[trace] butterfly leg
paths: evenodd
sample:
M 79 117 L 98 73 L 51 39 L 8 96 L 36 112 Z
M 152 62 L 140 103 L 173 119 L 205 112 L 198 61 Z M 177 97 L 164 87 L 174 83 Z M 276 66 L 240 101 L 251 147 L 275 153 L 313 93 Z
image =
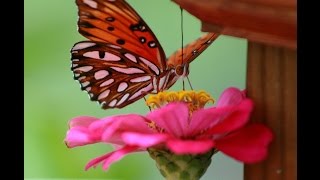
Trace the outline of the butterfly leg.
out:
M 191 90 L 193 90 L 193 88 L 188 76 L 186 76 L 187 79 L 190 86 Z
M 144 95 L 143 99 L 144 98 L 146 104 L 147 101 Z M 148 106 L 150 112 L 151 112 L 151 108 L 152 107 Z M 142 94 L 147 94 L 147 93 L 143 91 Z
M 185 91 L 185 83 L 183 78 L 182 82 L 183 86 L 183 91 Z

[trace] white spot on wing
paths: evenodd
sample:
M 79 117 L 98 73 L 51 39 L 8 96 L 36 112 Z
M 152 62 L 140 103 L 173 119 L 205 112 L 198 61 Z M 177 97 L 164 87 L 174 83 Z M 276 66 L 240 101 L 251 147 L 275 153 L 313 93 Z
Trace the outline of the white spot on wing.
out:
M 110 107 L 114 107 L 116 105 L 117 101 L 117 99 L 113 99 L 115 100 L 112 100 L 109 104 Z
M 146 93 L 153 89 L 152 83 L 151 85 L 150 83 L 149 85 L 141 89 L 134 94 L 128 99 L 131 100 L 139 96 L 144 92 Z
M 95 72 L 94 76 L 96 80 L 102 79 L 109 75 L 109 72 L 105 70 L 100 70 L 96 72 Z
M 144 82 L 149 80 L 152 78 L 149 76 L 143 76 L 135 78 L 134 78 L 129 81 L 131 82 Z
M 91 66 L 83 66 L 81 67 L 75 68 L 74 71 L 79 70 L 85 72 L 87 72 L 91 70 L 92 69 L 94 68 Z
M 81 42 L 83 43 L 79 43 L 75 45 L 72 49 L 72 51 L 79 50 L 94 46 L 95 45 L 97 45 L 95 43 L 87 42 Z
M 140 57 L 139 57 L 142 62 L 143 60 L 143 64 L 144 63 L 152 69 L 150 70 L 152 70 L 158 75 L 159 75 L 159 71 L 158 67 L 148 60 L 144 58 Z
M 124 91 L 128 86 L 129 85 L 125 82 L 121 82 L 118 87 L 117 91 L 120 92 Z
M 91 87 L 87 87 L 86 90 L 88 93 L 91 89 Z
M 86 76 L 81 76 L 83 77 L 78 78 L 78 80 L 82 80 L 86 78 Z
M 101 84 L 100 83 L 100 87 L 102 87 L 107 86 L 114 82 L 114 79 L 110 79 L 106 81 Z
M 110 53 L 106 52 L 105 51 L 105 55 L 103 59 L 101 60 L 112 61 L 118 61 L 122 59 L 120 57 Z
M 107 44 L 107 46 L 108 46 L 115 49 L 121 49 L 121 47 L 111 44 Z
M 72 59 L 72 61 L 79 61 L 79 59 Z
M 152 81 L 152 82 L 154 89 L 155 93 L 159 92 L 158 91 L 158 82 L 157 78 L 154 77 Z
M 101 101 L 101 106 L 103 107 L 106 103 L 104 100 L 102 103 Z
M 88 57 L 91 58 L 104 60 L 109 61 L 118 61 L 122 59 L 120 57 L 110 53 L 106 52 L 105 53 L 104 58 L 101 59 L 99 55 L 99 51 L 90 51 L 92 52 L 87 52 L 83 54 L 84 57 Z
M 167 85 L 169 80 L 169 77 L 170 73 L 167 74 L 167 75 L 164 83 L 162 89 L 163 90 L 167 89 Z
M 121 72 L 119 73 L 131 74 L 142 73 L 146 73 L 140 69 L 136 68 L 126 68 L 114 67 L 110 67 L 116 71 Z
M 110 90 L 108 89 L 103 92 L 98 96 L 98 100 L 100 100 L 108 96 L 110 92 Z
M 150 45 L 150 47 L 155 47 L 156 43 L 154 42 L 152 42 L 148 45 Z
M 159 84 L 159 88 L 161 91 L 164 87 L 164 84 L 168 76 L 164 76 L 160 78 Z
M 130 60 L 136 63 L 137 63 L 136 57 L 133 55 L 129 53 L 126 53 L 125 56 Z
M 82 87 L 85 87 L 89 85 L 91 83 L 88 81 L 84 81 L 86 82 L 81 83 Z
M 126 99 L 127 101 L 127 97 L 128 98 L 130 94 L 128 93 L 124 95 L 117 104 L 118 107 L 121 103 L 122 104 Z
M 72 66 L 73 68 L 78 66 L 78 64 L 72 64 Z
M 84 3 L 93 8 L 96 9 L 98 5 L 97 2 L 96 2 L 92 0 L 83 0 Z

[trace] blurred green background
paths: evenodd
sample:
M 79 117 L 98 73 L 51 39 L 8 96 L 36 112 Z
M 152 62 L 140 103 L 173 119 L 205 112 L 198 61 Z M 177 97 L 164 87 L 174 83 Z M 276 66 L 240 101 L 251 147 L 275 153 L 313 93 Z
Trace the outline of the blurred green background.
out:
M 85 115 L 101 117 L 122 113 L 133 113 L 145 114 L 149 111 L 141 100 L 123 109 L 109 110 L 102 110 L 98 104 L 90 101 L 87 94 L 81 91 L 78 82 L 74 81 L 70 66 L 70 49 L 74 43 L 86 39 L 77 32 L 77 7 L 74 0 L 25 0 L 24 33 L 25 52 L 24 75 L 24 108 L 24 178 L 65 178 L 76 179 L 83 178 L 139 180 L 163 180 L 152 160 L 147 153 L 139 153 L 130 155 L 115 164 L 106 172 L 99 167 L 84 172 L 84 167 L 89 160 L 112 150 L 109 145 L 98 144 L 71 149 L 67 148 L 63 142 L 67 129 L 67 124 L 70 119 L 76 116 Z M 211 93 L 216 99 L 224 89 L 230 86 L 241 88 L 245 87 L 246 56 L 247 44 L 246 40 L 224 36 L 221 36 L 191 64 L 189 77 L 194 88 L 198 90 L 203 89 Z M 177 5 L 168 0 L 163 1 L 155 0 L 127 0 L 144 19 L 156 35 L 168 56 L 181 46 L 180 11 Z M 217 179 L 226 180 L 241 180 L 243 175 L 243 165 L 219 153 L 213 157 L 213 161 L 203 180 Z M 184 11 L 184 42 L 189 42 L 201 36 L 200 27 L 200 22 Z M 180 90 L 183 86 L 180 80 L 172 89 Z

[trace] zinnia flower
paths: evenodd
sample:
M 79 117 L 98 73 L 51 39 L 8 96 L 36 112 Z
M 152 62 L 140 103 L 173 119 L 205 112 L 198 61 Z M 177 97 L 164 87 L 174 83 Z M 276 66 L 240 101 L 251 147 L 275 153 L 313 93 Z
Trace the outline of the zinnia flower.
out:
M 253 106 L 251 99 L 246 98 L 244 93 L 236 88 L 228 88 L 223 92 L 218 101 L 216 106 L 205 108 L 206 103 L 214 100 L 204 91 L 197 92 L 193 91 L 167 92 L 162 92 L 149 98 L 146 103 L 154 109 L 145 116 L 134 114 L 119 115 L 107 117 L 101 119 L 93 117 L 82 116 L 72 119 L 69 124 L 70 128 L 67 134 L 65 141 L 68 147 L 73 147 L 96 143 L 108 143 L 116 145 L 117 149 L 113 151 L 92 160 L 87 164 L 86 169 L 101 163 L 106 170 L 112 163 L 120 159 L 127 154 L 134 152 L 147 150 L 152 158 L 156 160 L 158 167 L 163 175 L 169 179 L 185 179 L 182 177 L 191 177 L 200 178 L 210 164 L 212 155 L 219 151 L 239 161 L 246 163 L 254 163 L 265 159 L 267 154 L 267 148 L 273 138 L 271 131 L 265 126 L 261 124 L 251 124 L 247 125 Z

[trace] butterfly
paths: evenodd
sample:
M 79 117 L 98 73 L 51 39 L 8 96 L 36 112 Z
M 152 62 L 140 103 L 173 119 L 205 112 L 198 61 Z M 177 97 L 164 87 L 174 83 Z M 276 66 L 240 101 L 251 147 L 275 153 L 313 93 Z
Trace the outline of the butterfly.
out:
M 75 43 L 71 50 L 71 69 L 74 75 L 74 79 L 80 81 L 81 89 L 88 92 L 91 100 L 99 102 L 103 109 L 116 108 L 122 108 L 136 101 L 150 93 L 157 93 L 168 89 L 181 77 L 187 76 L 189 72 L 189 63 L 192 61 L 212 43 L 219 35 L 215 33 L 209 33 L 205 35 L 175 52 L 167 60 L 163 50 L 159 42 L 154 34 L 145 22 L 131 6 L 125 0 L 75 0 L 78 7 L 78 32 L 90 40 Z

